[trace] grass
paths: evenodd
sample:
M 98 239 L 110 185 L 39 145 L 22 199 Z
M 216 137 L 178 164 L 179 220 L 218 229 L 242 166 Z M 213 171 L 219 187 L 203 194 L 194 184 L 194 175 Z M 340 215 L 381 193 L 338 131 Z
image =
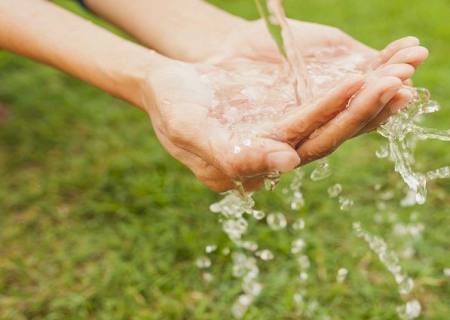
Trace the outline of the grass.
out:
M 207 244 L 216 243 L 221 247 L 229 245 L 208 205 L 219 197 L 199 184 L 187 170 L 166 154 L 151 131 L 147 117 L 139 111 L 57 71 L 5 52 L 0 52 L 0 103 L 9 115 L 0 122 L 0 319 L 230 319 L 229 307 L 239 290 L 239 282 L 231 276 L 229 257 L 214 255 L 212 271 L 216 279 L 209 285 L 204 284 L 194 262 Z M 326 312 L 334 319 L 395 319 L 395 306 L 401 302 L 393 279 L 361 240 L 351 234 L 351 222 L 358 219 L 370 231 L 384 237 L 392 248 L 400 250 L 407 237 L 399 237 L 392 233 L 393 222 L 374 223 L 375 207 L 374 184 L 382 184 L 382 189 L 395 191 L 395 198 L 382 213 L 395 212 L 398 221 L 407 223 L 413 211 L 425 226 L 422 238 L 414 243 L 414 258 L 402 259 L 403 268 L 418 282 L 412 295 L 422 302 L 424 309 L 423 319 L 446 319 L 450 313 L 448 279 L 443 276 L 442 269 L 450 266 L 448 255 L 449 213 L 449 181 L 431 183 L 429 201 L 423 206 L 402 209 L 397 204 L 401 196 L 399 180 L 388 161 L 375 159 L 373 154 L 382 139 L 373 134 L 349 142 L 330 158 L 335 174 L 325 182 L 305 184 L 306 206 L 301 211 L 289 213 L 289 220 L 302 215 L 308 224 L 304 235 L 312 265 L 307 289 L 310 299 L 316 299 L 320 306 L 313 319 Z M 397 37 L 416 34 L 431 51 L 431 58 L 417 73 L 415 84 L 429 88 L 444 108 L 424 121 L 425 125 L 441 128 L 448 128 L 450 97 L 448 88 L 450 73 L 448 54 L 450 50 L 449 6 L 447 0 L 352 1 L 348 0 L 287 1 L 287 12 L 293 17 L 337 26 L 361 40 L 378 48 Z M 292 300 L 292 294 L 299 286 L 293 275 L 295 263 L 286 257 L 292 237 L 291 232 L 274 233 L 261 226 L 251 234 L 263 246 L 270 246 L 278 255 L 274 261 L 263 265 L 266 289 L 247 314 L 247 319 L 298 319 Z M 433 143 L 419 144 L 418 155 L 422 169 L 450 164 L 450 154 L 447 144 Z M 345 191 L 357 201 L 355 209 L 348 213 L 340 212 L 335 202 L 326 196 L 326 187 L 333 182 L 343 183 Z M 256 18 L 257 13 L 251 0 L 213 0 L 213 4 L 248 18 Z M 259 207 L 277 209 L 286 207 L 280 195 L 263 193 L 257 196 Z M 336 270 L 341 267 L 349 269 L 348 280 L 342 284 L 335 283 Z M 81 12 L 75 5 L 66 1 L 58 1 L 71 9 Z

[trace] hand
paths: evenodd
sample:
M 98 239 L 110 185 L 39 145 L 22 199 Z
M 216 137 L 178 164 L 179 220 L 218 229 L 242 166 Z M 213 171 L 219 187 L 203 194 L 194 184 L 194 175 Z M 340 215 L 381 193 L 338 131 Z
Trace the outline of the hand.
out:
M 190 168 L 198 178 L 213 190 L 222 191 L 233 188 L 236 180 L 243 182 L 246 189 L 251 190 L 259 187 L 265 174 L 275 171 L 283 172 L 327 155 L 347 139 L 376 126 L 395 110 L 405 104 L 410 98 L 410 91 L 402 89 L 402 81 L 408 81 L 414 71 L 414 66 L 424 60 L 415 38 L 405 38 L 390 45 L 380 54 L 344 35 L 335 29 L 319 26 L 317 35 L 310 39 L 307 48 L 314 50 L 339 45 L 340 51 L 336 58 L 340 61 L 357 52 L 363 57 L 356 68 L 362 76 L 346 75 L 348 79 L 339 85 L 341 78 L 314 87 L 312 102 L 277 118 L 262 118 L 252 122 L 238 121 L 228 127 L 220 118 L 212 115 L 211 108 L 216 102 L 218 93 L 230 100 L 236 95 L 232 85 L 221 80 L 215 83 L 205 82 L 205 73 L 222 80 L 220 73 L 224 69 L 229 71 L 231 75 L 244 75 L 250 64 L 279 65 L 280 57 L 271 39 L 251 37 L 255 42 L 241 52 L 232 51 L 243 46 L 232 46 L 226 55 L 208 57 L 208 63 L 196 65 L 178 62 L 171 62 L 150 75 L 147 84 L 145 106 L 151 117 L 157 136 L 165 147 L 172 155 Z M 310 56 L 310 61 L 329 62 L 331 57 Z M 259 85 L 251 79 L 246 79 L 246 86 Z M 348 101 L 358 90 L 359 92 L 348 106 Z M 255 113 L 264 114 L 263 105 Z M 401 53 L 401 47 L 406 47 L 407 53 Z M 365 85 L 362 90 L 362 77 L 365 77 Z M 410 55 L 418 51 L 418 56 Z M 368 68 L 368 62 L 374 67 Z M 394 63 L 399 60 L 405 63 Z
M 380 87 L 387 81 L 386 77 L 395 77 L 401 80 L 405 86 L 413 84 L 410 79 L 418 66 L 425 61 L 428 55 L 428 50 L 419 45 L 419 40 L 414 37 L 407 37 L 391 42 L 383 51 L 378 51 L 359 42 L 343 32 L 339 29 L 320 24 L 303 22 L 289 19 L 289 23 L 297 46 L 307 63 L 323 64 L 328 67 L 335 62 L 349 61 L 357 59 L 353 70 L 349 70 L 350 74 L 356 70 L 365 75 L 367 84 L 364 91 L 358 93 L 363 96 L 376 89 L 373 85 L 377 82 Z M 226 60 L 235 57 L 245 57 L 252 60 L 269 61 L 280 61 L 282 58 L 273 40 L 270 36 L 263 20 L 251 22 L 242 22 L 239 30 L 230 34 L 227 41 L 215 52 L 208 57 L 209 61 Z M 401 108 L 407 105 L 412 96 L 411 89 L 402 87 L 390 102 L 381 109 L 375 108 L 376 115 L 362 128 L 357 132 L 353 132 L 349 137 L 370 131 L 376 128 Z M 333 82 L 327 84 L 332 86 Z M 336 122 L 341 120 L 336 118 Z
M 302 49 L 308 63 L 323 63 L 338 62 L 358 55 L 359 59 L 353 71 L 349 69 L 349 74 L 357 71 L 365 77 L 365 86 L 360 91 L 361 81 L 353 77 L 342 85 L 336 85 L 343 77 L 331 79 L 330 83 L 315 85 L 312 102 L 283 118 L 258 121 L 251 123 L 236 123 L 245 132 L 252 132 L 251 137 L 236 134 L 236 126 L 232 129 L 223 125 L 217 118 L 211 117 L 210 111 L 218 85 L 226 86 L 218 83 L 215 88 L 203 83 L 198 69 L 189 64 L 182 64 L 160 73 L 153 86 L 161 86 L 160 92 L 164 92 L 157 100 L 158 112 L 153 112 L 153 119 L 157 118 L 159 123 L 154 123 L 158 136 L 169 152 L 192 169 L 198 178 L 214 190 L 220 191 L 234 187 L 233 180 L 241 180 L 248 190 L 256 188 L 261 184 L 261 176 L 272 171 L 288 171 L 300 164 L 304 164 L 327 155 L 347 139 L 375 128 L 397 110 L 405 105 L 411 97 L 410 90 L 402 88 L 402 83 L 408 82 L 416 68 L 427 57 L 427 50 L 417 45 L 419 41 L 411 36 L 392 43 L 382 51 L 378 52 L 361 44 L 334 28 L 306 23 L 294 22 L 294 36 L 301 39 Z M 274 63 L 282 62 L 278 50 L 260 22 L 252 23 L 248 32 L 235 38 L 231 37 L 221 52 L 208 58 L 208 63 L 228 69 L 239 63 L 236 59 L 245 58 L 247 66 L 251 62 Z M 333 56 L 313 54 L 319 50 L 322 52 L 339 47 L 338 51 L 331 51 Z M 232 99 L 232 89 L 219 88 Z M 359 91 L 347 107 L 348 101 L 357 90 Z M 252 144 L 245 146 L 244 139 Z M 316 100 L 325 93 L 325 98 Z
M 302 162 L 294 146 L 331 119 L 345 107 L 348 100 L 362 86 L 363 82 L 360 77 L 354 77 L 335 87 L 309 105 L 293 109 L 278 117 L 269 117 L 248 121 L 239 121 L 230 126 L 223 122 L 221 118 L 214 115 L 211 108 L 216 104 L 216 89 L 211 82 L 205 80 L 204 76 L 206 71 L 215 75 L 221 71 L 208 65 L 197 65 L 168 60 L 157 69 L 153 69 L 143 87 L 144 98 L 142 107 L 148 111 L 157 136 L 169 153 L 191 169 L 199 180 L 215 191 L 224 191 L 235 187 L 234 181 L 240 180 L 248 191 L 259 187 L 265 174 L 275 171 L 285 172 L 293 169 Z M 395 89 L 389 91 L 392 96 L 400 85 L 389 83 Z M 226 90 L 226 82 L 222 82 Z M 254 83 L 246 83 L 250 86 Z

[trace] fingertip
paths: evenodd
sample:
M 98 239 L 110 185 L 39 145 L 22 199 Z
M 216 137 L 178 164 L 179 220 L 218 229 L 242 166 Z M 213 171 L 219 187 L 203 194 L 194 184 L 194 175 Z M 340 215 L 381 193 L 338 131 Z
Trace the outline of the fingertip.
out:
M 395 96 L 402 85 L 402 81 L 398 78 L 397 77 L 387 76 L 389 77 L 384 77 L 379 79 L 378 82 L 378 89 L 381 95 L 380 96 L 379 100 L 384 104 L 388 103 L 391 99 Z
M 419 65 L 420 64 L 427 59 L 429 55 L 429 49 L 423 46 L 418 46 L 417 48 L 417 52 L 418 60 L 415 65 Z
M 394 113 L 402 109 L 406 106 L 407 106 L 410 101 L 411 101 L 413 97 L 413 93 L 408 89 L 402 88 L 398 91 L 397 95 L 396 100 L 393 104 L 393 113 Z
M 292 150 L 287 150 L 272 152 L 267 155 L 267 162 L 268 168 L 272 171 L 287 172 L 292 170 L 297 167 L 300 163 L 300 158 L 295 150 L 291 149 Z
M 413 36 L 407 36 L 405 37 L 404 38 L 405 42 L 407 42 L 411 45 L 420 45 L 420 41 L 417 37 Z

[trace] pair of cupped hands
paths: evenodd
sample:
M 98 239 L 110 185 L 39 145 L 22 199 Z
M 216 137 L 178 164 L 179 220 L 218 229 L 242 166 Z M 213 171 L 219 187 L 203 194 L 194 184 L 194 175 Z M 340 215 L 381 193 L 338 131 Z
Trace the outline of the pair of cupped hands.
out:
M 201 79 L 201 75 L 198 71 L 198 64 L 207 64 L 212 61 L 242 58 L 258 61 L 278 59 L 283 64 L 282 57 L 262 21 L 248 22 L 225 39 L 223 45 L 194 63 L 171 60 L 151 72 L 146 81 L 142 106 L 149 114 L 157 137 L 170 154 L 192 170 L 196 177 L 212 190 L 223 191 L 234 188 L 236 181 L 240 181 L 246 190 L 254 190 L 260 187 L 265 175 L 272 172 L 285 172 L 328 155 L 346 140 L 375 129 L 408 103 L 413 96 L 408 87 L 417 66 L 427 58 L 428 52 L 415 37 L 406 37 L 392 42 L 380 51 L 368 47 L 335 28 L 318 24 L 289 20 L 294 39 L 298 39 L 302 52 L 312 52 L 328 48 L 345 47 L 347 55 L 357 53 L 365 57 L 361 64 L 361 75 L 350 74 L 342 79 L 336 80 L 331 89 L 315 91 L 309 102 L 300 106 L 296 110 L 279 119 L 256 121 L 247 128 L 252 134 L 252 144 L 248 146 L 242 145 L 231 129 L 209 114 L 213 99 Z M 240 153 L 232 152 L 235 145 L 240 145 Z

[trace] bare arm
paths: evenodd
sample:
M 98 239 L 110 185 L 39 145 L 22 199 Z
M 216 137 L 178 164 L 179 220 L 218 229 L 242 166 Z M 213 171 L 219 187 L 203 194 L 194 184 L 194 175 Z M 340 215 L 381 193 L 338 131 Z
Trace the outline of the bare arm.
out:
M 126 31 L 148 47 L 152 48 L 170 57 L 186 61 L 198 61 L 209 55 L 216 47 L 223 43 L 231 31 L 241 28 L 247 21 L 229 14 L 201 0 L 135 0 L 131 1 L 125 0 L 86 0 L 87 6 L 96 13 Z
M 41 0 L 0 0 L 0 48 L 8 50 L 55 67 L 92 84 L 113 95 L 128 101 L 136 105 L 140 105 L 140 94 L 139 87 L 148 69 L 165 59 L 152 51 L 120 38 L 69 12 L 51 3 Z

